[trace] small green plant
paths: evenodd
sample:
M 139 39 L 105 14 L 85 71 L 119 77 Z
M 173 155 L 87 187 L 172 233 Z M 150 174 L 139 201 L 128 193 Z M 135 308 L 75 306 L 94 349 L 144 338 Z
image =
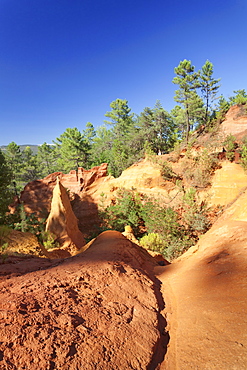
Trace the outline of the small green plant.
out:
M 147 249 L 154 251 L 156 251 L 162 253 L 164 249 L 164 243 L 159 234 L 157 233 L 150 233 L 148 234 L 143 236 L 140 240 L 140 245 Z
M 173 170 L 170 164 L 166 161 L 164 161 L 161 165 L 161 174 L 164 179 L 176 183 L 177 180 L 180 179 L 180 175 L 179 177 Z
M 23 232 L 30 232 L 36 235 L 39 240 L 42 232 L 44 232 L 45 226 L 45 219 L 38 219 L 38 218 L 35 213 L 29 214 L 28 215 L 25 211 L 24 206 L 22 203 L 19 210 L 20 218 L 19 222 L 16 222 L 14 228 Z
M 163 252 L 164 257 L 171 261 L 179 257 L 180 256 L 194 244 L 196 243 L 196 240 L 190 236 L 185 233 L 182 236 L 175 239 L 169 244 Z
M 241 156 L 241 161 L 240 163 L 242 167 L 243 167 L 246 172 L 247 170 L 247 137 L 245 137 L 244 139 L 243 137 L 243 141 L 240 152 Z
M 102 227 L 115 229 L 122 232 L 125 225 L 130 225 L 137 237 L 141 238 L 141 245 L 163 254 L 165 258 L 171 260 L 179 256 L 191 246 L 195 244 L 200 234 L 206 231 L 209 225 L 207 217 L 207 208 L 205 204 L 197 201 L 195 189 L 186 192 L 184 198 L 184 208 L 182 213 L 174 210 L 173 208 L 162 205 L 162 200 L 153 198 L 138 194 L 134 191 L 123 189 L 119 189 L 117 197 L 110 206 L 99 212 L 102 219 Z
M 139 228 L 142 221 L 140 216 L 141 202 L 139 194 L 133 191 L 122 188 L 118 190 L 117 194 L 117 198 L 113 201 L 111 205 L 102 210 L 102 209 L 99 210 L 99 214 L 101 218 L 103 223 L 102 227 L 109 228 L 119 231 L 123 232 L 125 225 L 127 224 L 131 226 L 136 236 L 141 234 Z
M 103 191 L 100 195 L 99 205 L 98 206 L 100 210 L 104 210 L 105 209 L 105 205 L 106 197 L 107 197 Z
M 152 149 L 152 147 L 149 141 L 145 141 L 144 146 L 144 151 L 145 155 L 149 160 L 156 156 L 155 152 Z
M 8 256 L 8 254 L 4 253 L 4 252 L 8 246 L 8 242 L 6 241 L 8 237 L 9 233 L 10 235 L 11 230 L 8 226 L 4 225 L 0 225 L 0 250 L 1 260 L 3 264 Z
M 236 138 L 231 134 L 229 135 L 228 135 L 223 143 L 224 146 L 226 151 L 226 157 L 228 160 L 232 162 L 234 159 L 235 155 L 235 151 L 237 147 Z
M 54 234 L 53 234 L 49 231 L 42 231 L 39 236 L 39 239 L 46 249 L 57 248 L 59 248 L 59 244 L 56 240 L 56 238 Z
M 183 197 L 183 206 L 184 210 L 183 217 L 188 229 L 190 229 L 192 233 L 198 233 L 196 234 L 205 233 L 209 229 L 210 223 L 207 216 L 208 208 L 206 202 L 199 202 L 197 198 L 196 190 L 193 188 L 189 188 L 186 192 Z

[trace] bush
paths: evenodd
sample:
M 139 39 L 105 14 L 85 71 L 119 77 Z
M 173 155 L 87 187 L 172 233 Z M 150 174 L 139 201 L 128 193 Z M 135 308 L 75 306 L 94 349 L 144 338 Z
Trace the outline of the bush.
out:
M 1 150 L 0 151 L 0 195 L 1 193 L 0 202 L 0 224 L 2 224 L 6 223 L 6 214 L 8 211 L 8 205 L 13 201 L 14 193 L 11 189 L 10 186 L 13 176 L 11 169 L 8 165 L 4 156 Z
M 149 233 L 141 238 L 140 241 L 140 245 L 147 249 L 154 251 L 156 251 L 162 253 L 164 249 L 164 244 L 159 234 L 157 233 Z
M 120 189 L 117 193 L 117 197 L 115 201 L 111 205 L 102 210 L 98 212 L 102 220 L 103 226 L 101 226 L 106 228 L 109 227 L 113 229 L 118 231 L 123 232 L 126 224 L 130 225 L 137 236 L 140 235 L 140 227 L 142 223 L 141 216 L 140 217 L 141 203 L 140 196 L 136 193 L 126 189 Z
M 180 176 L 175 173 L 172 168 L 170 164 L 166 161 L 164 161 L 161 165 L 161 174 L 164 179 L 176 183 L 176 181 L 180 179 Z
M 224 146 L 226 151 L 226 158 L 230 161 L 232 162 L 234 160 L 235 154 L 235 149 L 237 148 L 236 139 L 232 134 L 228 135 L 223 143 Z
M 184 212 L 183 217 L 187 227 L 193 233 L 200 234 L 204 233 L 208 230 L 211 225 L 207 217 L 207 214 L 209 210 L 207 206 L 206 202 L 199 202 L 197 198 L 196 191 L 194 188 L 190 188 L 185 192 L 183 199 L 183 204 Z
M 24 204 L 20 204 L 18 211 L 19 217 L 18 222 L 15 222 L 13 226 L 15 230 L 19 230 L 23 232 L 29 232 L 35 235 L 40 243 L 46 247 L 44 248 L 52 248 L 59 247 L 59 245 L 55 240 L 55 236 L 51 233 L 49 231 L 45 231 L 45 218 L 39 219 L 36 215 L 35 213 L 28 214 L 26 213 L 24 208 Z
M 100 212 L 103 225 L 110 227 L 121 232 L 124 230 L 125 225 L 130 225 L 134 231 L 135 235 L 140 238 L 141 245 L 163 254 L 169 260 L 176 258 L 197 242 L 199 235 L 207 230 L 210 225 L 206 215 L 208 210 L 205 203 L 200 203 L 197 201 L 195 189 L 192 189 L 185 193 L 183 206 L 184 208 L 179 220 L 179 214 L 173 208 L 162 206 L 160 200 L 144 196 L 130 190 L 120 189 L 117 199 L 109 206 Z M 144 232 L 148 234 L 143 236 Z
M 38 219 L 35 213 L 27 214 L 25 211 L 24 206 L 22 203 L 19 207 L 19 215 L 20 219 L 19 220 L 15 225 L 15 229 L 24 232 L 30 232 L 34 234 L 39 238 L 40 234 L 44 231 L 45 227 L 45 219 Z
M 202 188 L 209 186 L 211 181 L 211 177 L 216 169 L 219 168 L 219 161 L 216 155 L 208 153 L 207 149 L 204 149 L 203 151 L 190 159 L 185 159 L 183 163 L 183 173 L 185 178 L 192 186 Z
M 247 137 L 245 137 L 244 136 L 243 141 L 240 152 L 241 156 L 241 161 L 240 163 L 242 167 L 243 167 L 246 172 L 247 168 Z

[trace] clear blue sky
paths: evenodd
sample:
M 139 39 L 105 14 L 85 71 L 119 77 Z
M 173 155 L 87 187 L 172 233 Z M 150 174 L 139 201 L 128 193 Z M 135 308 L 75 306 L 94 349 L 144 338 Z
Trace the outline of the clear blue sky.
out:
M 176 86 L 172 84 L 174 69 L 182 59 L 190 59 L 198 71 L 208 58 L 214 65 L 214 78 L 221 78 L 221 93 L 226 97 L 232 96 L 233 90 L 247 89 L 247 25 L 247 0 L 127 0 L 123 1 L 111 0 L 0 0 L 0 146 L 14 141 L 18 144 L 35 144 L 50 143 L 63 133 L 67 127 L 76 127 L 82 131 L 89 120 L 96 128 L 103 124 L 105 112 L 110 110 L 109 104 L 117 98 L 127 99 L 133 112 L 139 114 L 146 106 L 153 107 L 156 100 L 160 100 L 164 108 L 169 111 L 175 104 L 173 99 Z

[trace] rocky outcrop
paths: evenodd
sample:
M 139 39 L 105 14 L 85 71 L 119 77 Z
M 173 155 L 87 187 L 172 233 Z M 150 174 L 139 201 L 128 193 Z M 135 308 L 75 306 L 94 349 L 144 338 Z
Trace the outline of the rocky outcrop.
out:
M 205 197 L 211 206 L 216 206 L 218 205 L 223 206 L 227 206 L 236 199 L 247 186 L 247 174 L 241 166 L 241 165 L 227 161 L 223 161 L 221 164 L 221 168 L 216 170 L 212 178 L 211 186 L 205 194 Z
M 127 239 L 136 244 L 139 245 L 139 241 L 136 238 L 133 231 L 132 227 L 128 225 L 126 225 L 125 228 L 124 232 L 121 233 L 127 238 Z
M 80 168 L 76 171 L 72 171 L 68 174 L 64 174 L 61 172 L 56 172 L 49 175 L 43 179 L 33 181 L 27 184 L 21 193 L 20 198 L 16 200 L 14 204 L 9 207 L 11 212 L 13 214 L 20 203 L 23 203 L 26 212 L 29 214 L 35 213 L 38 218 L 43 219 L 47 218 L 51 208 L 51 201 L 54 188 L 58 177 L 60 182 L 65 188 L 69 190 L 70 199 L 73 211 L 79 222 L 79 226 L 84 236 L 88 236 L 94 228 L 96 230 L 99 225 L 99 221 L 97 204 L 100 198 L 99 186 L 112 177 L 107 175 L 107 164 L 103 162 L 100 166 L 96 166 L 89 170 L 87 170 Z
M 224 121 L 221 125 L 220 131 L 223 135 L 225 137 L 231 134 L 235 136 L 237 140 L 241 140 L 243 137 L 247 135 L 247 110 L 246 105 L 235 105 L 231 107 L 227 113 Z
M 57 183 L 53 191 L 53 196 L 51 204 L 51 210 L 48 218 L 46 224 L 46 231 L 48 231 L 55 236 L 56 241 L 58 241 L 60 245 L 67 249 L 73 249 L 74 246 L 78 251 L 85 243 L 83 236 L 78 227 L 78 220 L 73 212 L 67 192 L 63 185 L 61 184 L 59 179 L 57 177 Z
M 80 167 L 79 167 L 77 171 L 73 170 L 68 174 L 64 174 L 61 172 L 56 172 L 49 175 L 43 179 L 30 182 L 25 186 L 20 196 L 20 200 L 24 205 L 27 213 L 36 213 L 40 217 L 46 217 L 50 210 L 52 193 L 58 177 L 60 182 L 60 183 L 73 194 L 81 196 L 83 192 L 87 192 L 88 188 L 95 182 L 107 178 L 107 164 L 105 162 L 99 166 L 94 167 L 88 171 Z M 14 204 L 11 211 L 14 211 Z

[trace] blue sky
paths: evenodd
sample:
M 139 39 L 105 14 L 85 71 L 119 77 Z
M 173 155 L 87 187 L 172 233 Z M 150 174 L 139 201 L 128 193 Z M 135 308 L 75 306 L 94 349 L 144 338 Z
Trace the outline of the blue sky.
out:
M 196 69 L 200 69 L 207 59 L 214 64 L 214 78 L 221 78 L 221 93 L 226 97 L 232 96 L 234 90 L 247 88 L 247 45 L 246 38 L 247 0 L 189 0 L 122 0 L 0 0 L 0 124 L 1 128 L 0 145 L 6 145 L 14 140 L 17 144 L 35 144 L 50 143 L 63 133 L 67 127 L 76 127 L 82 131 L 88 121 L 92 122 L 95 128 L 102 125 L 111 102 L 118 98 L 127 99 L 133 112 L 139 114 L 146 106 L 153 107 L 156 100 L 160 100 L 164 108 L 169 111 L 175 104 L 173 98 L 176 87 L 172 82 L 175 68 L 183 58 L 191 60 Z

